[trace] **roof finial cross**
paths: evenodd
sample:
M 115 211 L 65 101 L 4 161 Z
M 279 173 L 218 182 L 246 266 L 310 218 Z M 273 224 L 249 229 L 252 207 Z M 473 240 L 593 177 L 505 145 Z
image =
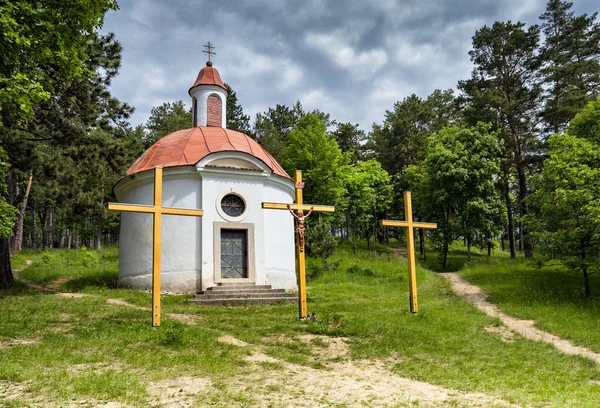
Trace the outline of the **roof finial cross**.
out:
M 217 53 L 212 50 L 216 47 L 209 42 L 205 45 L 202 46 L 207 50 L 203 50 L 202 52 L 208 55 L 208 60 L 210 63 L 211 57 L 211 55 L 217 55 L 215 54 Z

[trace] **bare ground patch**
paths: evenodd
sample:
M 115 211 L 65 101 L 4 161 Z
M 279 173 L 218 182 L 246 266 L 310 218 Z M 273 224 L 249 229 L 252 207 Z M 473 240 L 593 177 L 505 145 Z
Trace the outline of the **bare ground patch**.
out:
M 56 295 L 61 297 L 70 298 L 80 298 L 93 296 L 94 295 L 83 293 L 72 293 L 65 292 L 61 293 L 57 293 Z
M 347 407 L 378 407 L 395 406 L 399 404 L 417 404 L 421 406 L 441 407 L 452 406 L 479 407 L 503 407 L 514 406 L 502 400 L 479 393 L 466 393 L 423 382 L 397 376 L 385 367 L 384 362 L 371 360 L 347 361 L 348 348 L 347 339 L 309 334 L 303 334 L 295 338 L 286 336 L 268 337 L 266 341 L 288 342 L 297 341 L 307 342 L 313 346 L 313 356 L 322 361 L 328 369 L 319 369 L 295 365 L 272 357 L 254 349 L 244 360 L 252 363 L 248 373 L 228 379 L 227 384 L 227 391 L 233 393 L 244 393 L 258 401 L 251 406 L 261 407 L 332 407 L 341 405 Z M 246 343 L 226 334 L 218 340 L 241 347 L 253 347 Z
M 39 339 L 15 339 L 10 341 L 4 342 L 0 342 L 0 349 L 4 349 L 17 346 L 21 346 L 35 344 L 41 343 Z
M 510 331 L 506 326 L 489 326 L 484 328 L 485 331 L 491 334 L 498 336 L 502 341 L 507 342 L 514 342 L 515 336 L 514 332 Z
M 151 383 L 148 388 L 148 393 L 159 403 L 161 407 L 189 407 L 196 406 L 194 402 L 198 394 L 204 393 L 211 388 L 211 380 L 200 377 L 187 377 L 182 377 L 170 378 Z
M 486 314 L 491 317 L 498 318 L 502 321 L 506 328 L 519 334 L 525 338 L 535 341 L 545 342 L 551 344 L 560 351 L 566 354 L 576 355 L 588 358 L 600 365 L 600 354 L 594 352 L 584 347 L 574 345 L 570 342 L 548 332 L 543 331 L 534 327 L 534 321 L 515 318 L 507 315 L 498 309 L 498 307 L 487 300 L 487 295 L 478 287 L 469 283 L 456 273 L 447 273 L 442 274 L 450 283 L 454 292 L 461 297 L 469 301 Z
M 165 316 L 172 319 L 180 321 L 182 323 L 192 325 L 196 325 L 200 317 L 195 315 L 176 313 L 166 313 Z M 138 306 L 121 299 L 106 299 L 106 303 L 112 305 L 122 306 L 132 308 L 138 310 L 151 311 L 151 308 L 148 307 Z

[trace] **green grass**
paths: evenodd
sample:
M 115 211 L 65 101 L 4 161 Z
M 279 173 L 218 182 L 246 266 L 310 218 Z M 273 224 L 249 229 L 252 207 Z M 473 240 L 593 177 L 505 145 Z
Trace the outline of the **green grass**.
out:
M 336 251 L 333 261 L 339 261 L 338 267 L 308 281 L 309 312 L 317 312 L 319 323 L 297 321 L 297 305 L 229 307 L 206 307 L 189 304 L 190 295 L 163 296 L 163 318 L 161 328 L 151 328 L 148 311 L 106 304 L 107 298 L 117 298 L 148 308 L 152 300 L 149 293 L 114 288 L 117 272 L 117 252 L 113 247 L 99 251 L 51 251 L 46 254 L 21 254 L 14 258 L 15 264 L 25 264 L 24 259 L 36 259 L 20 274 L 26 279 L 65 291 L 89 293 L 94 296 L 66 298 L 20 284 L 13 289 L 0 291 L 0 343 L 16 339 L 34 339 L 37 343 L 0 348 L 0 391 L 2 382 L 27 384 L 28 393 L 10 406 L 27 406 L 40 395 L 58 403 L 84 399 L 120 401 L 135 406 L 148 406 L 152 397 L 146 392 L 150 381 L 185 375 L 211 378 L 216 389 L 205 395 L 201 402 L 205 404 L 252 406 L 260 402 L 260 396 L 229 389 L 226 380 L 232 376 L 244 376 L 255 368 L 244 360 L 248 353 L 247 349 L 217 342 L 221 335 L 228 334 L 258 347 L 269 356 L 303 367 L 327 370 L 317 353 L 323 348 L 318 339 L 310 344 L 294 340 L 300 334 L 309 333 L 348 337 L 351 359 L 381 359 L 399 375 L 465 391 L 482 392 L 525 406 L 556 407 L 595 407 L 600 399 L 600 386 L 590 383 L 600 379 L 600 370 L 592 361 L 562 354 L 551 346 L 522 339 L 508 343 L 483 329 L 499 322 L 486 316 L 453 294 L 444 278 L 422 267 L 417 269 L 420 313 L 416 315 L 409 314 L 405 259 L 391 254 L 379 245 L 372 253 L 361 247 L 355 256 L 346 243 Z M 504 265 L 512 266 L 506 259 L 491 260 L 486 273 L 482 258 L 463 271 L 465 276 L 474 281 Z M 183 313 L 198 316 L 199 325 L 188 325 L 168 318 L 167 313 Z M 502 298 L 503 289 L 496 294 L 508 312 L 521 310 L 514 303 L 518 298 Z M 597 316 L 588 322 L 587 333 L 598 331 L 597 308 L 586 311 Z M 281 364 L 268 362 L 258 366 L 278 374 Z M 515 283 L 508 270 L 502 287 L 509 288 Z M 555 307 L 549 302 L 536 306 L 541 311 Z M 529 281 L 531 290 L 545 279 Z M 588 303 L 580 303 L 582 311 L 592 307 Z M 587 331 L 582 319 L 581 334 Z M 88 369 L 76 370 L 83 363 Z
M 544 265 L 533 260 L 527 260 L 520 257 L 512 261 L 505 255 L 490 258 L 479 256 L 461 270 L 461 275 L 470 282 L 481 287 L 489 296 L 490 301 L 496 304 L 507 314 L 525 319 L 535 320 L 536 327 L 550 332 L 600 353 L 600 275 L 591 275 L 592 297 L 585 297 L 582 273 L 571 272 L 559 262 L 554 261 Z

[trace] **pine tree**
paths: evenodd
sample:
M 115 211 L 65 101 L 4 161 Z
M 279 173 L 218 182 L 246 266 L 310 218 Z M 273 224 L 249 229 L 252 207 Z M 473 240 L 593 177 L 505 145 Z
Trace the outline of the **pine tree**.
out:
M 550 0 L 547 4 L 546 10 L 540 17 L 545 38 L 545 43 L 542 48 L 543 65 L 541 69 L 542 81 L 545 86 L 545 102 L 542 116 L 548 130 L 554 133 L 561 133 L 570 120 L 591 100 L 595 100 L 600 94 L 600 24 L 595 22 L 597 13 L 590 15 L 584 14 L 577 16 L 571 11 L 572 3 L 559 0 Z
M 227 84 L 225 84 L 228 92 L 228 95 L 226 103 L 227 128 L 241 132 L 250 135 L 251 131 L 250 122 L 250 117 L 244 114 L 242 106 L 238 104 L 236 92 Z
M 524 217 L 528 214 L 527 200 L 528 192 L 528 164 L 536 158 L 539 142 L 537 133 L 538 107 L 540 102 L 541 88 L 537 80 L 540 61 L 538 53 L 539 43 L 539 27 L 535 25 L 525 29 L 522 22 L 514 23 L 510 22 L 495 22 L 492 27 L 485 26 L 476 32 L 473 38 L 473 48 L 469 53 L 475 68 L 469 80 L 459 82 L 459 88 L 463 91 L 462 100 L 467 103 L 465 116 L 471 125 L 478 121 L 492 122 L 494 131 L 503 139 L 504 152 L 501 157 L 510 158 L 517 177 L 518 187 L 518 200 L 520 215 Z M 532 256 L 533 246 L 526 229 L 522 231 L 526 256 Z

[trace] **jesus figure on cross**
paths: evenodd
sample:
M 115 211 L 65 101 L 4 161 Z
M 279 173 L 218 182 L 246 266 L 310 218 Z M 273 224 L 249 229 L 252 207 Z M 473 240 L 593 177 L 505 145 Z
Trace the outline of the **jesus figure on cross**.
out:
M 290 205 L 288 203 L 287 208 L 297 221 L 296 233 L 298 234 L 299 240 L 299 248 L 302 253 L 304 251 L 305 223 L 306 218 L 310 216 L 314 208 L 315 207 L 311 207 L 308 213 L 304 214 L 302 210 L 295 212 L 291 209 Z

